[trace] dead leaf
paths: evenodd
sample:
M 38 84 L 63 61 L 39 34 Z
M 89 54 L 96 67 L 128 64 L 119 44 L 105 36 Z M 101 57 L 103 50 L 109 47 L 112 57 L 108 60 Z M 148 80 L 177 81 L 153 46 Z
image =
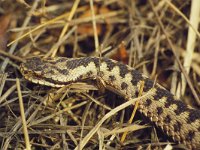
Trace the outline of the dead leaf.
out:
M 8 15 L 5 15 L 1 17 L 0 18 L 0 48 L 1 50 L 5 50 L 6 48 L 7 43 L 8 39 L 7 34 L 7 30 L 10 22 L 11 16 L 11 14 L 6 14 Z
M 125 64 L 129 63 L 128 62 L 128 54 L 126 49 L 125 46 L 124 42 L 122 42 L 119 46 L 119 48 L 116 53 L 112 56 L 111 55 L 112 59 L 116 59 L 115 60 L 123 62 Z

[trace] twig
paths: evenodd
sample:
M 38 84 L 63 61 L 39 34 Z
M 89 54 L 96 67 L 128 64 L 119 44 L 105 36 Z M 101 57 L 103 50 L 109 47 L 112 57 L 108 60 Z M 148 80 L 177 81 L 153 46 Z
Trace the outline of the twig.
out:
M 74 4 L 70 13 L 67 19 L 67 22 L 64 27 L 60 35 L 58 42 L 59 44 L 59 42 L 65 34 L 67 31 L 69 27 L 69 23 L 72 19 L 72 17 L 73 17 L 75 13 L 77 8 L 80 1 L 81 0 L 76 0 L 74 3 Z M 55 57 L 56 53 L 57 53 L 58 47 L 55 49 L 53 49 L 53 53 L 52 53 L 51 57 Z M 52 51 L 51 49 L 50 51 Z
M 94 9 L 93 0 L 90 0 L 90 6 L 92 14 L 92 21 L 94 33 L 95 46 L 95 50 L 97 53 L 100 47 L 99 46 L 99 41 L 97 33 L 97 29 L 96 25 L 95 14 Z
M 20 62 L 24 62 L 24 60 L 22 58 L 11 54 L 2 50 L 0 50 L 0 54 L 1 54 L 12 59 Z
M 24 136 L 25 140 L 26 148 L 27 150 L 31 150 L 31 148 L 28 132 L 27 126 L 24 110 L 23 101 L 21 92 L 20 83 L 19 79 L 17 78 L 16 77 L 16 82 L 18 94 L 20 109 L 21 116 L 23 127 Z
M 188 74 L 189 74 L 192 62 L 192 57 L 194 52 L 196 37 L 197 34 L 196 33 L 194 30 L 194 29 L 197 30 L 198 28 L 200 13 L 200 1 L 196 0 L 197 1 L 191 1 L 192 5 L 191 8 L 190 21 L 191 25 L 189 27 L 187 40 L 186 53 L 185 57 L 184 58 L 184 62 L 183 66 L 185 67 L 187 75 Z M 177 86 L 182 86 L 181 91 L 182 96 L 185 92 L 186 86 L 186 81 L 183 75 L 181 76 L 182 82 Z
M 31 19 L 32 15 L 27 15 L 27 16 L 24 20 L 22 27 L 23 28 L 27 26 Z M 29 14 L 32 14 L 35 9 L 37 8 L 39 1 L 40 0 L 35 0 L 31 9 L 29 12 Z M 16 46 L 17 48 L 18 42 L 18 40 L 16 41 L 15 42 L 11 47 L 9 50 L 9 53 L 12 54 L 13 54 L 13 51 L 14 53 Z M 1 70 L 4 71 L 9 61 L 9 60 L 10 59 L 6 58 L 1 67 Z M 18 33 L 17 36 L 17 37 L 21 37 L 21 36 L 23 33 L 23 31 L 22 31 Z M 10 44 L 7 45 L 10 46 Z

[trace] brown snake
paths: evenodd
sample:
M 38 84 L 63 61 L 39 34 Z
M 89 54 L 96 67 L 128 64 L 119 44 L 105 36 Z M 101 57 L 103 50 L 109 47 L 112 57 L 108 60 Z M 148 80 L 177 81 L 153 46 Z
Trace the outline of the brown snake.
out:
M 128 66 L 113 60 L 105 58 L 92 57 L 78 58 L 63 58 L 63 57 L 43 59 L 36 57 L 27 59 L 26 63 L 22 63 L 20 67 L 21 72 L 26 79 L 32 82 L 43 85 L 54 87 L 61 87 L 67 84 L 79 81 L 83 81 L 86 79 L 96 79 L 97 77 L 102 79 L 106 86 L 106 88 L 113 89 L 128 99 L 134 98 L 137 94 L 141 84 L 143 81 L 144 85 L 143 92 L 144 94 L 150 90 L 153 92 L 152 96 L 147 98 L 139 100 L 139 111 L 146 116 L 159 127 L 169 136 L 179 143 L 183 144 L 189 148 L 200 148 L 200 110 L 195 109 L 184 103 L 180 100 L 176 99 L 172 94 L 161 86 L 140 73 L 136 70 Z

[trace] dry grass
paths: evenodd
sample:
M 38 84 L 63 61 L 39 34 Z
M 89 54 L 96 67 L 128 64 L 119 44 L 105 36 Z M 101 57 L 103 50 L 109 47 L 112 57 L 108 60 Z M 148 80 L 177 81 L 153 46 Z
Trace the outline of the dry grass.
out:
M 24 61 L 26 57 L 38 56 L 49 57 L 53 56 L 78 57 L 93 55 L 97 56 L 101 55 L 105 57 L 113 58 L 128 64 L 136 68 L 145 74 L 149 76 L 152 80 L 156 80 L 187 103 L 197 107 L 200 105 L 199 97 L 200 93 L 200 51 L 198 26 L 195 19 L 190 19 L 193 17 L 191 12 L 200 10 L 194 10 L 189 0 L 184 1 L 180 0 L 174 1 L 162 0 L 158 1 L 148 0 L 137 1 L 125 0 L 100 0 L 52 1 L 29 1 L 17 0 L 14 4 L 12 0 L 1 1 L 0 12 L 3 16 L 0 20 L 0 69 L 0 145 L 1 149 L 105 149 L 136 149 L 136 147 L 151 148 L 155 146 L 159 146 L 163 148 L 170 149 L 170 145 L 171 139 L 165 137 L 161 131 L 156 129 L 141 114 L 133 112 L 133 108 L 132 103 L 141 98 L 136 98 L 130 101 L 125 102 L 123 98 L 107 90 L 103 92 L 97 88 L 94 84 L 88 83 L 77 83 L 69 85 L 60 89 L 52 89 L 48 87 L 33 84 L 23 79 L 19 71 L 19 64 Z M 132 111 L 134 115 L 134 120 L 130 119 Z M 188 38 L 192 34 L 194 38 Z

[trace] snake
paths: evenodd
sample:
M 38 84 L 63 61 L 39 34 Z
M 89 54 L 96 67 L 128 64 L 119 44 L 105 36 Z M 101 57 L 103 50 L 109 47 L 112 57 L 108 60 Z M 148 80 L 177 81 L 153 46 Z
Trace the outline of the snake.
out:
M 27 58 L 25 62 L 20 64 L 20 70 L 25 79 L 37 84 L 53 87 L 62 87 L 75 82 L 91 80 L 101 79 L 106 88 L 119 94 L 123 96 L 128 100 L 137 97 L 139 91 L 142 84 L 143 84 L 143 94 L 144 94 L 151 90 L 152 94 L 148 97 L 139 100 L 138 105 L 138 111 L 148 118 L 155 124 L 155 126 L 163 130 L 163 133 L 172 138 L 174 142 L 185 145 L 189 149 L 195 149 L 200 148 L 200 110 L 196 109 L 191 106 L 186 104 L 182 101 L 176 97 L 162 86 L 149 78 L 135 69 L 129 66 L 117 61 L 108 58 L 102 57 L 92 57 L 70 58 L 61 57 L 49 58 L 31 57 L 33 58 Z

